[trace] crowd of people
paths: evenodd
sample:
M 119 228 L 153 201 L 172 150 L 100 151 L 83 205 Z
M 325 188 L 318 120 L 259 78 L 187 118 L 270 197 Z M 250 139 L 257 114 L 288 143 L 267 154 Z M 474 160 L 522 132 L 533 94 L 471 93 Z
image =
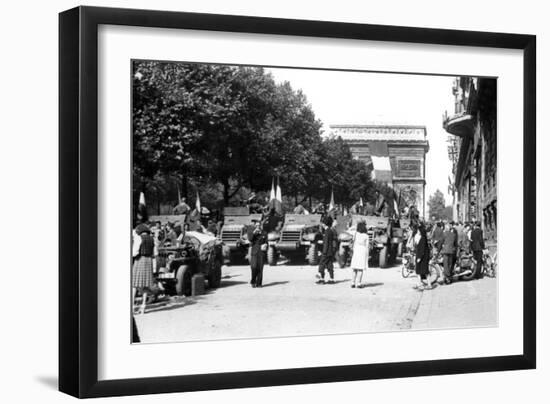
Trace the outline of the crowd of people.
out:
M 429 262 L 432 256 L 442 256 L 444 269 L 443 276 L 443 284 L 449 284 L 453 283 L 453 270 L 458 258 L 464 254 L 472 254 L 476 264 L 474 277 L 479 279 L 482 275 L 482 268 L 483 254 L 486 247 L 481 223 L 474 220 L 466 223 L 451 221 L 435 221 L 429 224 L 430 229 L 422 222 L 412 225 L 409 239 L 407 243 L 407 249 L 414 252 L 416 268 L 420 281 L 416 287 L 420 289 L 432 289 L 433 283 L 429 277 Z

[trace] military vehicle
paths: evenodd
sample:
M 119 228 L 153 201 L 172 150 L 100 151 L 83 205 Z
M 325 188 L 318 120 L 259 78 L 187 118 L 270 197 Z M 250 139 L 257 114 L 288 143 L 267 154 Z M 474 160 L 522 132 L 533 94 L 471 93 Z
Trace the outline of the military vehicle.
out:
M 268 234 L 268 244 L 267 259 L 269 265 L 276 265 L 279 254 L 283 252 L 287 255 L 304 256 L 310 265 L 317 265 L 319 260 L 319 248 L 322 243 L 322 234 L 320 226 L 321 222 L 321 215 L 317 214 L 286 214 L 284 218 L 284 222 L 281 232 L 273 231 Z
M 156 276 L 157 281 L 161 283 L 166 293 L 189 296 L 192 294 L 192 277 L 196 274 L 203 274 L 208 283 L 208 287 L 213 288 L 218 288 L 221 283 L 223 257 L 222 254 L 222 243 L 214 237 L 209 235 L 193 231 L 188 231 L 183 238 L 182 242 L 175 245 L 166 245 L 158 248 L 157 266 L 159 270 Z
M 339 243 L 338 260 L 340 267 L 344 267 L 348 264 L 354 235 L 356 230 L 356 225 L 361 221 L 366 223 L 370 246 L 369 250 L 370 260 L 377 261 L 380 268 L 384 268 L 391 264 L 395 259 L 399 252 L 402 252 L 403 236 L 403 229 L 400 228 L 398 220 L 394 220 L 383 216 L 363 215 L 352 215 L 351 227 L 346 231 L 339 234 L 338 239 Z
M 219 235 L 219 239 L 224 243 L 224 247 L 229 255 L 229 260 L 234 261 L 237 259 L 243 259 L 247 254 L 248 250 L 247 229 L 253 219 L 257 220 L 261 220 L 262 214 L 250 214 L 249 207 L 226 207 L 224 210 L 224 220 L 222 228 Z

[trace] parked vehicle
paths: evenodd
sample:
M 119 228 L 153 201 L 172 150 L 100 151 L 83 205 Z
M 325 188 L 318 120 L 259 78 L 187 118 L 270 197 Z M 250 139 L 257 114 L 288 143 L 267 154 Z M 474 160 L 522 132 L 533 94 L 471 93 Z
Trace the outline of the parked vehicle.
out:
M 475 276 L 475 268 L 476 262 L 471 253 L 465 250 L 461 249 L 451 274 L 453 281 L 460 280 L 472 280 Z M 443 254 L 432 251 L 433 255 L 430 261 L 430 272 L 437 271 L 439 275 L 438 277 L 441 283 L 443 282 L 444 276 Z
M 247 239 L 247 229 L 253 219 L 257 220 L 261 220 L 261 214 L 250 214 L 248 207 L 226 207 L 224 210 L 224 221 L 218 238 L 224 243 L 224 247 L 226 250 L 227 259 L 229 262 L 233 262 L 239 259 L 243 259 L 247 255 L 249 243 Z
M 280 253 L 283 252 L 289 256 L 298 256 L 305 257 L 307 261 L 310 265 L 317 265 L 319 260 L 319 247 L 322 243 L 323 234 L 320 227 L 321 221 L 321 215 L 317 214 L 311 214 L 307 215 L 301 214 L 286 214 L 284 218 L 284 222 L 281 232 L 273 231 L 268 234 L 268 244 L 267 259 L 269 265 L 276 265 Z
M 157 281 L 161 283 L 166 293 L 171 294 L 190 296 L 192 292 L 192 277 L 196 274 L 203 274 L 209 288 L 218 288 L 221 283 L 223 257 L 222 254 L 222 243 L 214 237 L 202 233 L 191 231 L 187 231 L 181 243 L 177 245 L 170 245 L 159 247 L 159 252 L 157 264 L 159 270 L 156 276 Z

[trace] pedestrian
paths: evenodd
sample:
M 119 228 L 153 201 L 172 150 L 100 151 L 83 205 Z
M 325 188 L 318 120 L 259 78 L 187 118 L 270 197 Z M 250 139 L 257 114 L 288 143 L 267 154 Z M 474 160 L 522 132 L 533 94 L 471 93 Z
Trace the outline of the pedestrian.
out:
M 148 292 L 150 292 L 154 284 L 153 271 L 154 239 L 148 226 L 144 224 L 139 224 L 136 228 L 134 234 L 132 249 L 134 260 L 133 264 L 132 279 L 133 292 L 132 301 L 134 305 L 137 291 L 140 291 L 142 295 L 142 301 L 140 314 L 144 314 L 145 310 Z
M 415 235 L 416 253 L 416 265 L 415 269 L 416 273 L 419 277 L 419 284 L 414 287 L 419 290 L 430 289 L 432 288 L 432 283 L 429 276 L 430 249 L 427 236 L 425 225 L 421 222 Z M 426 286 L 424 286 L 424 282 L 427 282 Z
M 458 243 L 456 231 L 452 228 L 451 223 L 447 222 L 445 225 L 445 230 L 443 234 L 443 242 L 441 252 L 443 254 L 444 274 L 444 281 L 446 285 L 452 283 L 452 274 L 456 260 L 457 251 L 457 247 Z
M 267 234 L 261 227 L 261 223 L 256 219 L 252 219 L 252 226 L 249 227 L 247 236 L 250 243 L 249 257 L 251 269 L 251 279 L 250 283 L 253 288 L 262 287 L 263 277 L 263 270 L 265 259 L 264 255 L 266 254 L 267 248 Z
M 369 251 L 369 239 L 365 222 L 358 222 L 356 232 L 352 245 L 353 251 L 351 263 L 351 267 L 353 271 L 353 278 L 351 287 L 354 288 L 359 287 L 359 288 L 363 287 L 362 280 L 364 272 L 368 267 Z M 359 281 L 357 284 L 357 277 L 359 277 Z
M 431 239 L 432 246 L 438 251 L 441 249 L 443 241 L 443 236 L 444 232 L 443 227 L 443 223 L 440 221 L 436 223 L 434 228 L 432 232 Z
M 333 263 L 336 251 L 337 251 L 337 236 L 335 230 L 332 228 L 333 220 L 331 216 L 326 216 L 321 225 L 324 230 L 323 245 L 323 249 L 318 269 L 317 280 L 318 285 L 327 283 L 332 284 L 334 283 L 334 274 Z M 329 278 L 328 282 L 325 282 L 325 270 L 327 270 L 329 274 Z
M 483 251 L 485 247 L 483 232 L 481 228 L 481 222 L 476 222 L 472 231 L 471 232 L 471 248 L 473 255 L 474 260 L 475 258 L 476 263 L 475 278 L 482 278 L 482 269 Z

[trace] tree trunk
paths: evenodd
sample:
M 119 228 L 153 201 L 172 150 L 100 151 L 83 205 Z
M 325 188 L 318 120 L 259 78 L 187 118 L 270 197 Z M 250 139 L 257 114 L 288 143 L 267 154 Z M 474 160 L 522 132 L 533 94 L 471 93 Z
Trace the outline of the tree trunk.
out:
M 221 182 L 222 182 L 223 187 L 223 191 L 224 205 L 228 207 L 230 195 L 229 194 L 229 183 L 228 178 L 223 178 Z

